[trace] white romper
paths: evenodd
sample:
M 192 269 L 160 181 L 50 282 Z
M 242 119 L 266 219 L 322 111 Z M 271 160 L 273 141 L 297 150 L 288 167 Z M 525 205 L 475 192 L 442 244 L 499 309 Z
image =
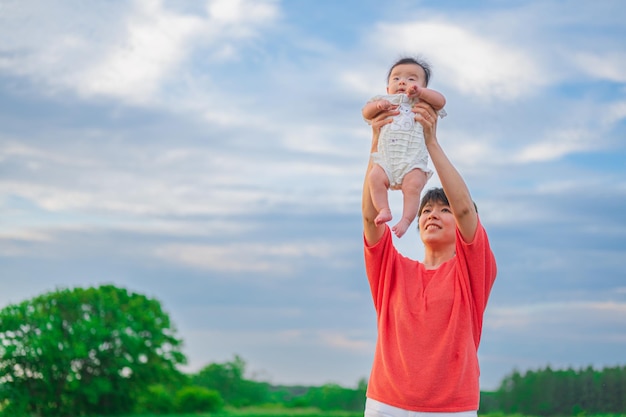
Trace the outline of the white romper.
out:
M 400 114 L 394 117 L 393 122 L 382 127 L 379 138 L 377 152 L 371 154 L 373 162 L 381 166 L 388 176 L 391 189 L 400 189 L 404 175 L 414 169 L 419 169 L 427 174 L 427 178 L 431 177 L 433 173 L 428 167 L 428 152 L 425 145 L 422 125 L 414 120 L 415 115 L 412 111 L 412 106 L 418 99 L 411 99 L 405 94 L 394 94 L 392 95 L 379 95 L 372 98 L 369 102 L 382 99 L 387 100 L 398 107 Z M 446 112 L 442 110 L 438 113 L 443 117 Z

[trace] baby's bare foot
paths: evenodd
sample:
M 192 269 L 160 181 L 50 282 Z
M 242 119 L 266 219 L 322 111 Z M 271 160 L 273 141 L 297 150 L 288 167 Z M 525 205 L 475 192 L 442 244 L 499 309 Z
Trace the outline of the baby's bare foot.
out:
M 374 221 L 375 225 L 379 226 L 391 220 L 392 220 L 392 215 L 390 209 L 386 208 L 380 210 Z
M 392 230 L 398 238 L 402 237 L 408 229 L 410 225 L 411 222 L 407 219 L 406 218 L 402 218 L 397 224 L 392 227 Z

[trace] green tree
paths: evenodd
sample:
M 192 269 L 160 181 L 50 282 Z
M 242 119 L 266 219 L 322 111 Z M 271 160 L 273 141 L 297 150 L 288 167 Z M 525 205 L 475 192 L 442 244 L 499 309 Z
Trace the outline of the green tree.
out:
M 599 372 L 590 366 L 586 368 L 576 371 L 572 368 L 554 371 L 549 366 L 544 369 L 533 371 L 527 371 L 523 376 L 517 371 L 504 379 L 499 389 L 491 399 L 489 406 L 494 407 L 505 413 L 520 413 L 525 415 L 552 416 L 613 413 L 622 414 L 626 412 L 626 367 L 605 368 Z
M 363 410 L 365 405 L 365 392 L 360 386 L 356 389 L 345 388 L 335 384 L 326 384 L 320 387 L 311 387 L 304 397 L 307 404 L 325 411 L 334 410 L 345 410 L 356 411 Z
M 198 386 L 189 386 L 180 389 L 176 394 L 175 402 L 177 411 L 183 413 L 189 413 L 212 412 L 218 411 L 223 405 L 223 400 L 219 393 L 215 390 L 210 390 L 206 388 Z
M 142 414 L 163 414 L 175 412 L 175 397 L 168 388 L 161 384 L 157 384 L 150 386 L 139 395 L 135 407 L 135 412 Z
M 180 350 L 181 341 L 175 337 L 175 329 L 158 301 L 109 285 L 94 288 L 64 289 L 42 295 L 19 304 L 7 306 L 0 311 L 0 380 L 4 389 L 0 391 L 0 401 L 8 401 L 7 413 L 23 410 L 38 415 L 54 416 L 98 414 L 102 415 L 119 414 L 132 411 L 138 394 L 151 385 L 181 376 L 176 366 L 186 361 Z
M 239 356 L 235 355 L 234 360 L 229 362 L 221 363 L 213 363 L 208 365 L 196 374 L 191 377 L 192 383 L 205 388 L 219 392 L 225 403 L 236 407 L 240 407 L 265 403 L 270 399 L 270 388 L 268 383 L 249 380 L 244 378 L 246 362 Z

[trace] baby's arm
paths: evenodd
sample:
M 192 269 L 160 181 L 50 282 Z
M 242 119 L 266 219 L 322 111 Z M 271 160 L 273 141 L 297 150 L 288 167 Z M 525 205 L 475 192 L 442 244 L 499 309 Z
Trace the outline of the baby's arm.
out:
M 387 100 L 383 99 L 375 100 L 369 102 L 363 107 L 362 112 L 364 119 L 369 120 L 373 119 L 376 116 L 383 111 L 389 110 L 395 106 Z
M 435 90 L 430 89 L 425 87 L 420 87 L 414 86 L 408 93 L 409 97 L 413 98 L 417 98 L 430 104 L 436 111 L 441 110 L 445 106 L 446 100 L 442 94 Z

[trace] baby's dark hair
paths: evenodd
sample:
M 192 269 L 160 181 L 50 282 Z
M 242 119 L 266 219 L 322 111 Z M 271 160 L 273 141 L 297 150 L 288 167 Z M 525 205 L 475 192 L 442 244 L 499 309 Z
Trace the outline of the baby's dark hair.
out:
M 430 64 L 423 59 L 419 57 L 403 57 L 394 63 L 389 70 L 387 77 L 387 82 L 388 82 L 392 72 L 395 67 L 399 65 L 410 64 L 414 64 L 420 66 L 424 70 L 425 76 L 425 86 L 428 86 L 431 75 L 431 68 Z

